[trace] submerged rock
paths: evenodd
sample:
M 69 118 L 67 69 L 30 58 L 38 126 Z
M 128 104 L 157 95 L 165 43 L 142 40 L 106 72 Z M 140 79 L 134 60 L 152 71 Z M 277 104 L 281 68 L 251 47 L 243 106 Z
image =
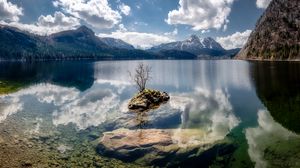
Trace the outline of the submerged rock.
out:
M 106 132 L 100 141 L 97 147 L 97 151 L 102 155 L 119 159 L 128 162 L 135 162 L 142 165 L 156 165 L 161 163 L 174 165 L 188 158 L 195 157 L 214 146 L 214 145 L 223 143 L 226 141 L 221 141 L 218 139 L 208 138 L 206 133 L 198 129 L 139 129 L 135 130 L 123 129 L 119 129 L 111 132 Z
M 128 105 L 128 109 L 133 111 L 140 112 L 146 111 L 151 109 L 155 109 L 159 107 L 161 104 L 166 102 L 170 99 L 169 95 L 165 92 L 161 92 L 156 90 L 146 89 L 145 90 L 139 93 L 133 98 L 130 101 Z

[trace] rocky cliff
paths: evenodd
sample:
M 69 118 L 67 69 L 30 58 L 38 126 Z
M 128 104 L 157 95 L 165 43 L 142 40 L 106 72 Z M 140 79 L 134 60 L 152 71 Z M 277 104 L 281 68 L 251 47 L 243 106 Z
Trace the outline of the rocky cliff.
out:
M 300 60 L 300 0 L 273 0 L 269 6 L 261 17 L 258 21 L 254 30 L 251 34 L 246 44 L 236 57 L 236 58 L 241 59 L 248 59 L 271 60 Z

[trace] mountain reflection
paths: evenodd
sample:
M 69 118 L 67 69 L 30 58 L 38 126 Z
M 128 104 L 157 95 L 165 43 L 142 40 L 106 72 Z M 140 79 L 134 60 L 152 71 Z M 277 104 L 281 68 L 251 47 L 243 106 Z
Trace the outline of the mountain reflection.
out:
M 254 62 L 251 67 L 251 71 L 256 89 L 257 94 L 258 96 L 271 114 L 275 121 L 279 122 L 281 125 L 290 130 L 297 133 L 300 133 L 300 75 L 300 64 L 296 62 L 275 62 L 277 63 L 269 62 Z
M 83 62 L 35 62 L 31 63 L 25 62 L 27 63 L 17 62 L 2 62 L 0 65 L 0 82 L 4 81 L 6 85 L 17 85 L 22 88 L 29 86 L 36 83 L 49 83 L 61 86 L 70 87 L 74 87 L 82 91 L 86 90 L 92 86 L 94 81 L 94 74 L 93 63 Z

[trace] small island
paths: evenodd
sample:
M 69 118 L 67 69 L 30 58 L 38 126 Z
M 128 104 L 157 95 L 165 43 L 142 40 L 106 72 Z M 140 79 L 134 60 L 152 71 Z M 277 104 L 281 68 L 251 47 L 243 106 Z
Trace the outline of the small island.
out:
M 146 89 L 146 84 L 149 79 L 151 79 L 150 73 L 152 69 L 148 66 L 143 65 L 145 64 L 140 63 L 135 70 L 135 74 L 133 76 L 130 71 L 129 73 L 132 79 L 135 83 L 139 92 L 139 93 L 134 96 L 129 102 L 128 104 L 128 108 L 130 111 L 139 112 L 144 112 L 152 109 L 156 109 L 162 104 L 167 102 L 170 98 L 170 97 L 166 92 L 162 92 L 157 90 L 150 89 Z
M 169 95 L 165 92 L 163 92 L 156 90 L 148 89 L 146 89 L 141 92 L 139 92 L 136 96 L 131 99 L 128 105 L 128 109 L 132 111 L 143 112 L 141 111 L 146 111 L 152 109 L 157 109 L 161 104 L 165 103 L 170 99 Z

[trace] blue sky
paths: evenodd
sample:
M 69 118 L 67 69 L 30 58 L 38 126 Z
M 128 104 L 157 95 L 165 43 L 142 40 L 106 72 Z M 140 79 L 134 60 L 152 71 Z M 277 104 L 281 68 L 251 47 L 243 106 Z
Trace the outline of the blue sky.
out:
M 242 46 L 253 29 L 257 20 L 261 15 L 271 0 L 0 0 L 0 23 L 18 27 L 37 34 L 49 34 L 64 30 L 74 29 L 81 25 L 85 25 L 93 29 L 98 36 L 105 36 L 119 38 L 140 48 L 148 48 L 154 45 L 188 38 L 191 34 L 195 34 L 201 37 L 213 37 L 225 47 L 229 49 Z

